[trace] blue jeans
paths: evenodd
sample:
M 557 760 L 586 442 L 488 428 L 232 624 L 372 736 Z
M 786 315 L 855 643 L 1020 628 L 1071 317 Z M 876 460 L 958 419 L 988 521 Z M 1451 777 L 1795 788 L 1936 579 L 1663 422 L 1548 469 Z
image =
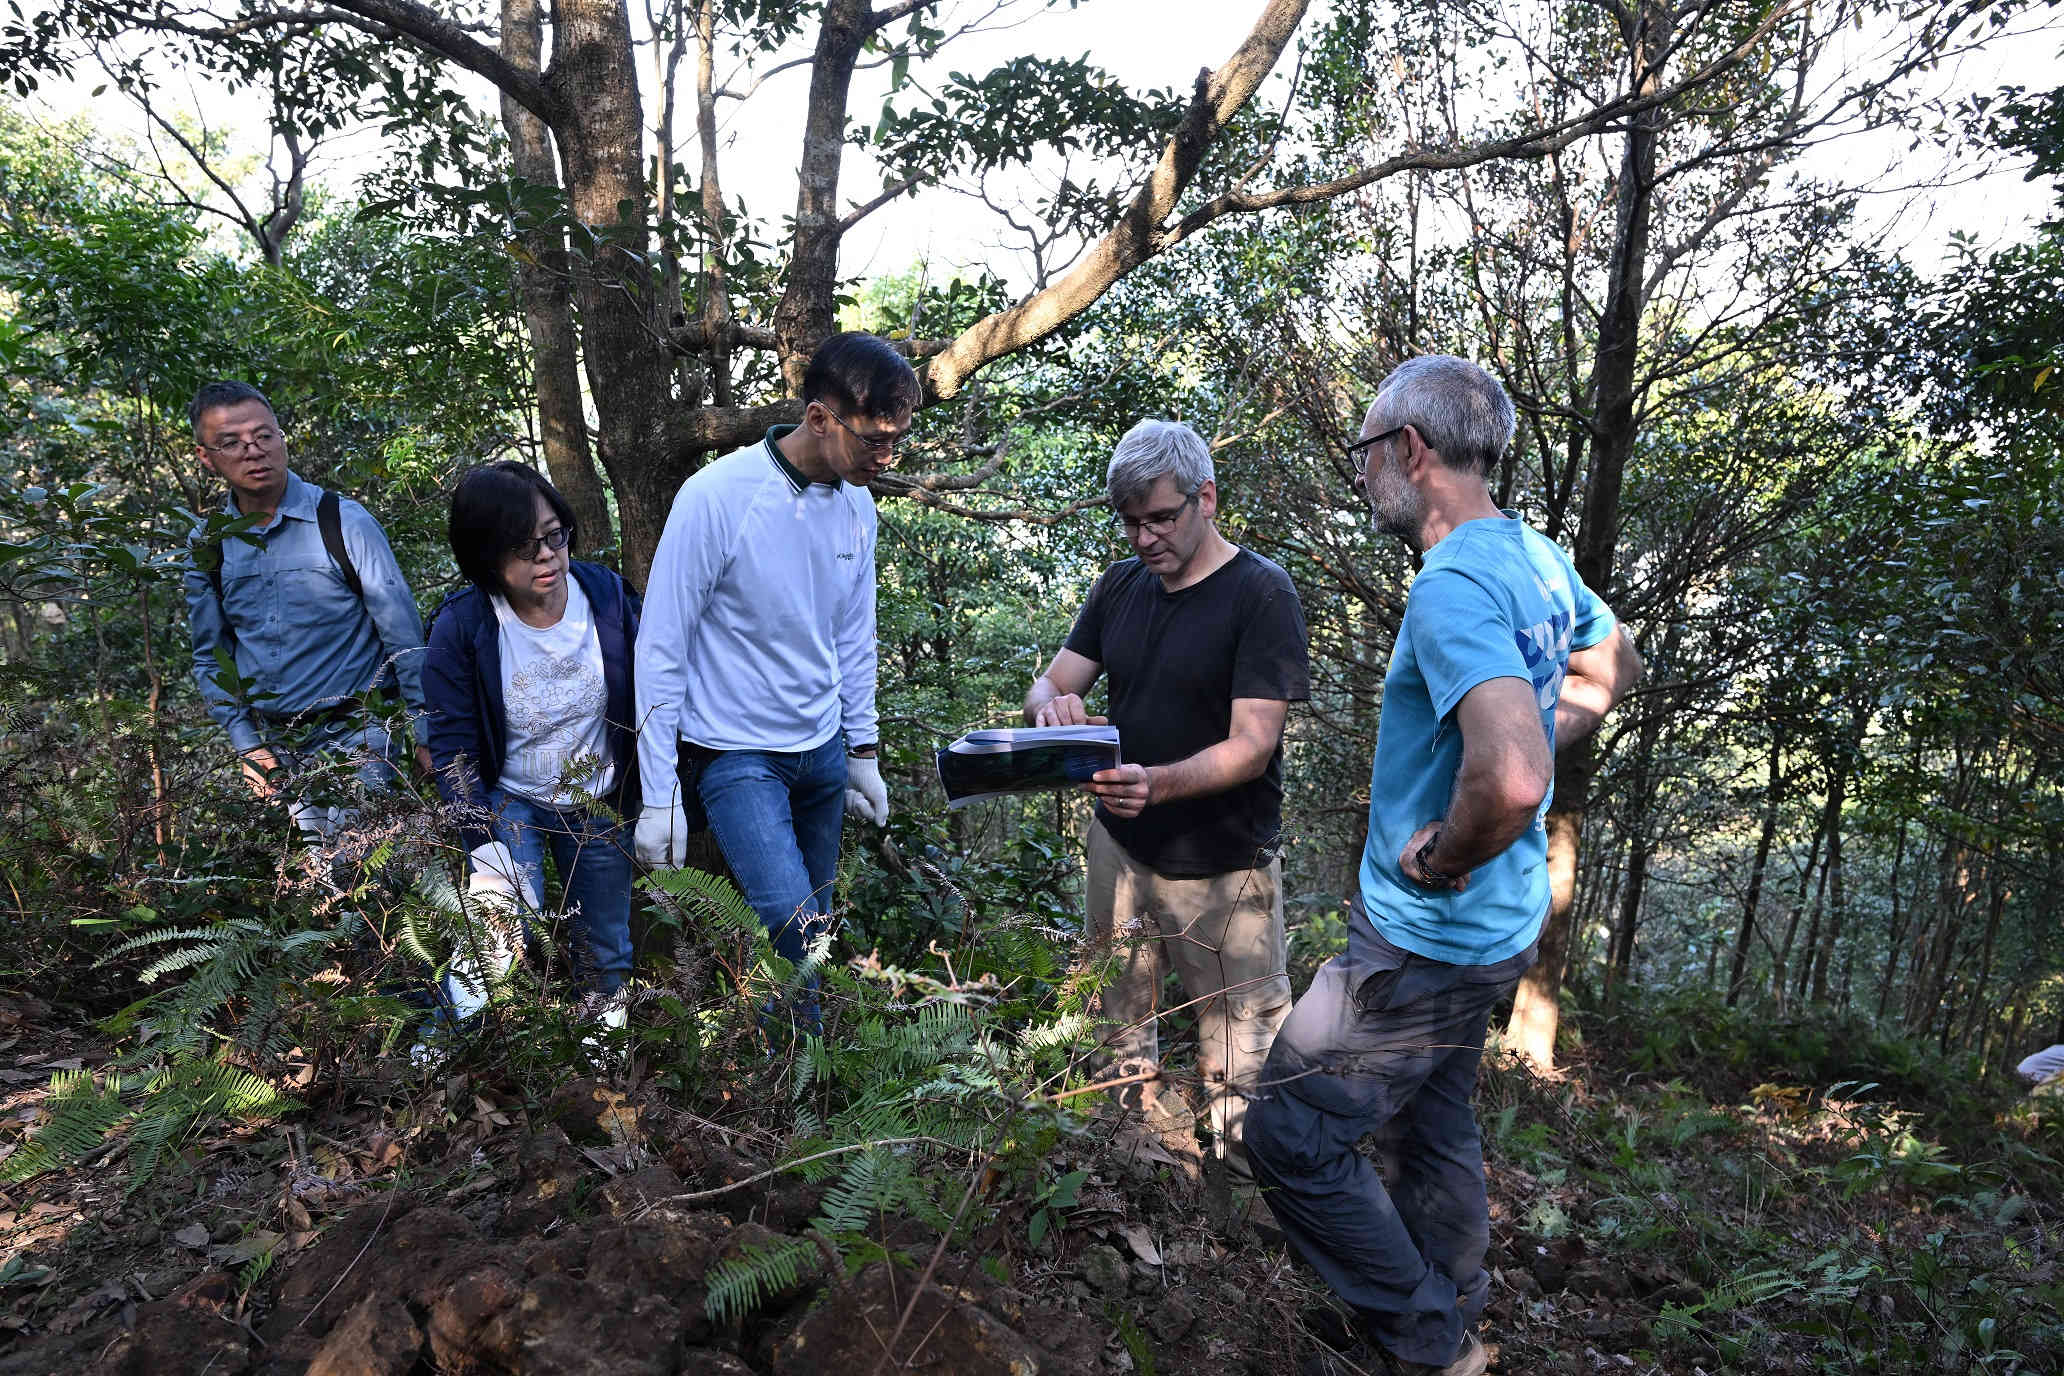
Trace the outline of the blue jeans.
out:
M 1403 951 L 1384 940 L 1357 915 L 1350 927 L 1350 952 L 1323 965 L 1279 1032 L 1246 1119 L 1244 1144 L 1271 1211 L 1294 1249 L 1354 1311 L 1363 1333 L 1403 1360 L 1440 1366 L 1452 1361 L 1487 1299 L 1488 1208 L 1479 1130 L 1470 1104 L 1490 1010 L 1532 962 L 1533 950 L 1489 966 L 1451 966 Z M 1376 1133 L 1390 1185 L 1355 1148 L 1359 1138 Z
M 543 856 L 548 846 L 563 886 L 565 907 L 574 911 L 582 937 L 575 944 L 577 967 L 585 984 L 599 993 L 611 994 L 623 985 L 633 968 L 629 925 L 632 865 L 622 825 L 606 814 L 578 805 L 558 808 L 495 789 L 488 795 L 492 838 L 507 844 L 518 866 L 540 897 L 544 893 Z
M 843 736 L 837 735 L 812 750 L 794 753 L 742 751 L 717 752 L 702 767 L 698 787 L 709 825 L 748 902 L 762 920 L 778 953 L 792 962 L 802 962 L 809 939 L 827 923 L 837 863 L 847 777 Z

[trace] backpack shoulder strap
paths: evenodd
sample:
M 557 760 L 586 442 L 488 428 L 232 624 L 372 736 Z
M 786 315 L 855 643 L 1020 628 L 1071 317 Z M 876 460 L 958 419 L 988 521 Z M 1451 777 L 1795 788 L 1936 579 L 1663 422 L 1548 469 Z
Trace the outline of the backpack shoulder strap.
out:
M 224 595 L 223 577 L 224 551 L 220 540 L 197 539 L 190 542 L 190 553 L 195 565 L 208 579 L 218 604 L 222 602 Z
M 326 489 L 319 500 L 317 513 L 319 530 L 327 552 L 347 586 L 356 597 L 363 599 L 364 593 L 362 582 L 344 543 L 341 521 L 341 500 L 337 491 Z M 216 576 L 218 595 L 220 590 L 219 557 Z

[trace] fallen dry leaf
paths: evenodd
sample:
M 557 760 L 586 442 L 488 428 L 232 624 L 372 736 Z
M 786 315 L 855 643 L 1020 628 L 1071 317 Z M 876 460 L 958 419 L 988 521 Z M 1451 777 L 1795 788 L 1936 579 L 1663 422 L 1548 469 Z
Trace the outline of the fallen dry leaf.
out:
M 1158 1266 L 1162 1265 L 1162 1256 L 1153 1239 L 1151 1231 L 1144 1223 L 1125 1223 L 1117 1226 L 1115 1230 L 1126 1242 L 1136 1256 L 1149 1265 Z
M 247 1235 L 235 1242 L 210 1249 L 210 1259 L 220 1265 L 231 1266 L 242 1264 L 276 1248 L 284 1236 L 280 1233 L 260 1230 Z

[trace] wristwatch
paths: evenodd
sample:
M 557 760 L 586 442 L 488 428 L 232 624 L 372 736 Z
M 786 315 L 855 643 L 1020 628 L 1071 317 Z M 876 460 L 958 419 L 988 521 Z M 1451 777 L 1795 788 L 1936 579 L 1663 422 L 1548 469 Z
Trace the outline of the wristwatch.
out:
M 1415 854 L 1414 862 L 1420 873 L 1419 883 L 1424 887 L 1440 890 L 1452 890 L 1459 881 L 1460 876 L 1448 874 L 1433 868 L 1428 860 L 1437 847 L 1442 835 L 1437 829 Z

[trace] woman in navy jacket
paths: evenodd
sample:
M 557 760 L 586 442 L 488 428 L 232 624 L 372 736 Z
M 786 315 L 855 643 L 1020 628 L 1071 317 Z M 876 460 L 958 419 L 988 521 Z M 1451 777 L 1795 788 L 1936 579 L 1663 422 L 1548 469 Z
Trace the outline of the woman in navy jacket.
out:
M 587 987 L 607 995 L 621 987 L 631 971 L 629 915 L 632 874 L 628 830 L 618 819 L 636 810 L 633 654 L 641 609 L 638 597 L 613 570 L 572 559 L 578 534 L 572 510 L 548 480 L 524 464 L 500 461 L 468 470 L 453 493 L 449 535 L 457 564 L 471 586 L 449 598 L 435 616 L 423 673 L 430 747 L 438 789 L 457 808 L 475 879 L 511 879 L 527 908 L 541 907 L 544 852 L 549 849 L 584 938 L 575 947 Z

